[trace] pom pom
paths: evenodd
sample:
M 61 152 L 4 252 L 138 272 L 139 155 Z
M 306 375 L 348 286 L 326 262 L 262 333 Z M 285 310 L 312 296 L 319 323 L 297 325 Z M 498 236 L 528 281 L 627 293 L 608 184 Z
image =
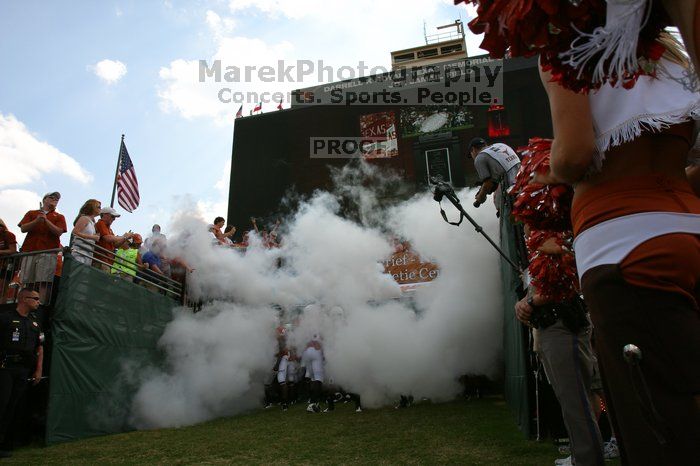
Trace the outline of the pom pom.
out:
M 467 25 L 476 34 L 484 34 L 484 39 L 480 47 L 489 51 L 492 58 L 502 58 L 506 55 L 527 57 L 539 55 L 543 69 L 551 72 L 553 81 L 575 92 L 585 93 L 598 88 L 604 83 L 621 84 L 628 88 L 633 86 L 640 74 L 654 75 L 657 62 L 663 52 L 663 47 L 657 42 L 660 32 L 671 23 L 660 2 L 653 2 L 648 19 L 641 29 L 624 25 L 613 30 L 605 30 L 607 11 L 605 0 L 579 0 L 575 2 L 568 0 L 455 0 L 455 4 L 471 2 L 477 5 L 477 17 Z M 593 47 L 596 43 L 616 45 L 625 44 L 624 51 L 612 54 L 608 47 Z M 588 42 L 584 45 L 581 38 L 596 38 Z M 570 52 L 573 42 L 578 51 Z
M 518 149 L 522 155 L 521 166 L 510 192 L 515 197 L 512 212 L 516 219 L 534 229 L 543 230 L 565 231 L 571 229 L 570 213 L 573 196 L 573 190 L 568 185 L 562 184 L 549 185 L 532 181 L 536 173 L 545 174 L 549 172 L 549 163 L 551 144 L 551 140 L 538 138 L 533 138 L 525 148 Z

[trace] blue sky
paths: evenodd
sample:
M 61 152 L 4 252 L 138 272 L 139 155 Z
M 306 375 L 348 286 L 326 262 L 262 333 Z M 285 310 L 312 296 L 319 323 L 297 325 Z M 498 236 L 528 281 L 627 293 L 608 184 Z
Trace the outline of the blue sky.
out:
M 321 60 L 336 67 L 343 65 L 355 66 L 358 62 L 389 67 L 389 51 L 422 44 L 424 20 L 430 33 L 436 26 L 461 18 L 467 21 L 470 11 L 463 6 L 455 7 L 450 0 L 360 0 L 353 2 L 330 0 L 264 0 L 30 1 L 0 1 L 0 120 L 0 214 L 13 232 L 24 211 L 37 207 L 41 194 L 58 189 L 63 195 L 59 209 L 71 223 L 82 202 L 93 197 L 109 204 L 120 137 L 123 132 L 138 176 L 142 205 L 132 214 L 125 214 L 113 225 L 118 233 L 129 229 L 146 234 L 155 221 L 166 227 L 173 213 L 187 204 L 206 218 L 226 214 L 230 157 L 233 134 L 233 118 L 240 104 L 222 104 L 216 95 L 223 86 L 236 91 L 286 91 L 319 83 L 313 76 L 301 82 L 286 82 L 200 83 L 197 79 L 197 60 L 221 59 L 224 67 L 273 64 L 280 58 L 293 65 L 298 59 Z M 468 49 L 475 55 L 478 38 L 468 38 Z M 266 103 L 262 111 L 274 111 L 276 103 Z M 255 103 L 244 103 L 246 116 Z

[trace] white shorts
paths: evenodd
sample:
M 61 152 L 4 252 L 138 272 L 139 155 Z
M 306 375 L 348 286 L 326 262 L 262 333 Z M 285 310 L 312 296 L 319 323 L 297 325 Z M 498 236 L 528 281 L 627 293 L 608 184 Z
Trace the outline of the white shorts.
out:
M 298 382 L 297 381 L 297 377 L 298 367 L 295 361 L 289 361 L 287 364 L 286 378 L 287 382 L 292 383 Z
M 283 356 L 280 361 L 279 364 L 277 375 L 277 381 L 281 384 L 286 382 L 287 378 L 288 360 L 288 356 Z
M 308 347 L 304 352 L 302 358 L 305 364 L 306 370 L 306 377 L 310 378 L 313 381 L 318 381 L 323 382 L 324 378 L 324 374 L 323 357 L 322 352 L 312 347 Z

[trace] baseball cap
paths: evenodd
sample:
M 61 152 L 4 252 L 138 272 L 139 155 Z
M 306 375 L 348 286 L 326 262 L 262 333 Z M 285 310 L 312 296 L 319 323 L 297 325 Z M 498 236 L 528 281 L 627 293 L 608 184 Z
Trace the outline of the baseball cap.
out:
M 54 198 L 57 200 L 60 200 L 61 196 L 59 192 L 49 192 L 44 195 L 42 199 L 49 197 Z
M 486 145 L 486 142 L 483 138 L 479 137 L 474 137 L 469 143 L 468 150 L 470 151 L 475 147 L 480 147 Z
M 119 217 L 120 215 L 114 208 L 110 207 L 103 207 L 100 211 L 100 215 L 105 214 L 109 214 L 115 217 Z

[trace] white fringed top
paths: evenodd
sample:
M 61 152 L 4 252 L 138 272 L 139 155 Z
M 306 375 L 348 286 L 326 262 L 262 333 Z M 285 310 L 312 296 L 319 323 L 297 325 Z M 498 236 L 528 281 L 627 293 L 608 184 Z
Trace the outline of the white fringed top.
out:
M 691 120 L 700 120 L 700 90 L 692 71 L 662 58 L 657 71 L 657 77 L 640 76 L 632 89 L 625 89 L 620 86 L 614 87 L 607 83 L 595 92 L 591 92 L 589 97 L 594 125 L 598 154 L 595 165 L 599 170 L 608 149 L 636 139 L 645 131 L 660 131 L 672 125 Z

